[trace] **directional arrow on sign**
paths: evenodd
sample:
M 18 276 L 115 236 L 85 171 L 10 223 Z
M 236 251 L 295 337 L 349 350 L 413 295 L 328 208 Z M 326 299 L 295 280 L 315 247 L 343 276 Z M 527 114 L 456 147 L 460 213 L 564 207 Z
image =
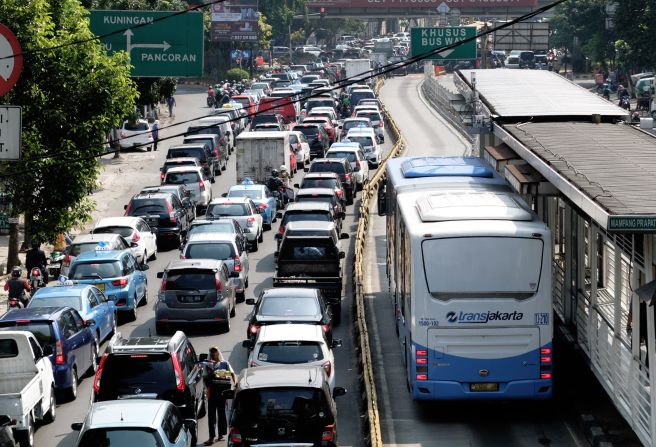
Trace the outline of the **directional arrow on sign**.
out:
M 148 48 L 163 49 L 163 51 L 166 51 L 172 46 L 165 41 L 161 44 L 136 44 L 132 45 L 131 40 L 134 34 L 129 28 L 124 34 L 126 37 L 126 49 L 130 57 L 132 49 L 138 48 Z
M 450 50 L 445 50 L 437 53 L 437 55 L 438 55 L 443 58 L 447 58 L 454 50 L 455 49 L 448 49 Z

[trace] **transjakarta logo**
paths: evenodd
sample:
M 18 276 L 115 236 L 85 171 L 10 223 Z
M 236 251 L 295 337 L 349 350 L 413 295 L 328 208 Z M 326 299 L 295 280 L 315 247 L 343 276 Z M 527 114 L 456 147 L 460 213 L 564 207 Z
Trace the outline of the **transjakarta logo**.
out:
M 458 313 L 452 311 L 446 314 L 446 318 L 449 323 L 486 323 L 494 321 L 519 321 L 523 319 L 523 313 L 515 311 L 511 312 L 490 311 L 486 312 L 465 312 L 461 311 Z

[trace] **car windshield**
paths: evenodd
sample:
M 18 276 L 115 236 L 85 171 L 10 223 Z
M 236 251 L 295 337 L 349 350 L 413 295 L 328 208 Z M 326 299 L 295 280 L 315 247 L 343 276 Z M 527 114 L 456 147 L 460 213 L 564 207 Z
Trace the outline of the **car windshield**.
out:
M 153 393 L 166 398 L 176 389 L 175 380 L 175 374 L 169 353 L 144 354 L 143 352 L 136 352 L 132 354 L 117 354 L 108 356 L 103 367 L 101 385 L 97 397 L 98 401 L 115 400 L 119 397 Z M 136 444 L 124 444 L 128 445 L 138 445 Z
M 98 240 L 93 242 L 79 243 L 72 244 L 69 250 L 69 254 L 76 257 L 83 253 L 93 251 L 98 245 Z
M 270 87 L 268 83 L 253 83 L 251 87 L 252 89 L 257 90 L 264 90 Z
M 345 123 L 344 123 L 343 127 L 345 131 L 347 131 L 353 128 L 364 128 L 371 127 L 370 121 L 368 120 L 366 121 L 349 121 Z
M 297 388 L 277 387 L 268 389 L 264 388 L 245 390 L 239 393 L 234 403 L 235 407 L 235 416 L 240 417 L 247 421 L 261 419 L 269 419 L 274 416 L 283 414 L 287 417 L 308 418 L 316 415 L 323 411 L 323 401 L 320 389 L 308 388 Z
M 199 174 L 196 172 L 168 172 L 165 178 L 165 183 L 168 184 L 175 184 L 173 185 L 182 184 L 199 183 L 201 180 Z
M 130 131 L 148 131 L 148 124 L 146 123 L 140 122 L 134 123 L 126 122 L 124 126 L 124 129 Z
M 350 162 L 355 162 L 357 158 L 356 159 L 356 155 L 354 152 L 342 151 L 337 152 L 339 151 L 332 152 L 334 151 L 330 151 L 326 154 L 326 158 L 345 158 Z
M 200 148 L 180 148 L 178 149 L 170 149 L 167 155 L 167 158 L 174 158 L 189 157 L 196 158 L 202 161 L 205 157 L 205 152 Z
M 374 145 L 373 140 L 370 136 L 355 136 L 351 135 L 347 137 L 350 141 L 359 143 L 364 147 L 372 146 Z
M 309 172 L 334 172 L 340 174 L 344 174 L 344 166 L 340 163 L 333 162 L 319 163 L 316 162 L 311 164 Z
M 282 226 L 286 226 L 289 222 L 310 221 L 317 221 L 330 222 L 331 220 L 329 213 L 309 213 L 311 212 L 303 213 L 295 213 L 286 213 L 285 214 L 281 223 Z
M 314 81 L 319 78 L 318 76 L 314 75 L 309 75 L 301 77 L 300 82 L 303 84 L 308 84 Z
M 308 127 L 302 126 L 304 127 L 295 127 L 294 130 L 302 132 L 306 137 L 312 138 L 316 138 L 318 131 L 318 126 L 306 126 Z
M 319 202 L 324 203 L 333 204 L 334 200 L 334 196 L 318 195 L 299 195 L 295 198 L 297 203 L 313 202 Z
M 253 117 L 251 127 L 254 127 L 259 124 L 266 123 L 271 123 L 278 124 L 278 120 L 276 116 L 277 115 L 262 113 L 264 114 L 258 114 Z
M 211 259 L 222 260 L 234 258 L 235 254 L 233 244 L 227 242 L 223 243 L 213 242 L 195 242 L 193 243 L 189 243 L 184 251 L 184 255 L 186 259 Z
M 302 188 L 334 188 L 339 186 L 338 180 L 333 178 L 334 179 L 304 179 L 302 184 Z
M 242 106 L 246 107 L 250 105 L 250 102 L 248 98 L 232 98 L 232 101 L 234 101 L 242 105 Z
M 72 279 L 98 279 L 113 278 L 121 276 L 122 271 L 120 261 L 113 261 L 101 262 L 74 262 L 69 273 L 69 277 Z
M 301 316 L 314 316 L 320 314 L 320 309 L 316 298 L 312 297 L 280 297 L 270 298 L 264 297 L 258 310 L 257 316 L 269 317 L 282 316 L 287 317 L 292 316 L 296 317 Z
M 183 161 L 177 161 L 165 162 L 164 167 L 164 172 L 166 172 L 170 169 L 174 167 L 185 166 L 196 166 L 197 164 L 195 161 L 191 160 L 185 160 Z
M 218 223 L 214 223 L 200 224 L 192 225 L 188 231 L 187 238 L 193 234 L 210 233 L 235 233 L 234 224 L 227 222 L 220 222 Z
M 166 203 L 164 199 L 137 199 L 132 201 L 131 205 L 128 209 L 128 215 L 159 214 L 168 214 Z
M 278 259 L 306 261 L 311 260 L 328 260 L 327 258 L 337 258 L 337 248 L 331 244 L 322 243 L 318 241 L 308 241 L 303 241 L 283 243 L 283 245 Z
M 30 308 L 53 307 L 70 307 L 75 309 L 79 311 L 82 309 L 81 300 L 80 296 L 41 296 L 37 295 L 30 300 L 28 306 Z
M 284 364 L 293 364 L 308 363 L 321 360 L 324 358 L 321 346 L 318 342 L 308 341 L 278 341 L 274 342 L 261 343 L 256 359 L 264 362 Z
M 130 227 L 116 226 L 106 226 L 104 227 L 98 227 L 93 230 L 94 234 L 103 233 L 118 234 L 126 238 L 130 238 L 135 229 Z
M 0 328 L 10 328 L 14 330 L 19 330 L 31 332 L 42 346 L 51 344 L 55 342 L 54 332 L 52 327 L 52 323 L 47 321 L 34 321 L 36 322 L 28 321 L 22 321 L 18 322 L 12 321 L 0 321 Z
M 155 430 L 144 428 L 98 428 L 85 431 L 77 447 L 99 447 L 122 446 L 158 447 L 164 447 Z
M 228 197 L 247 197 L 253 199 L 261 199 L 263 194 L 261 189 L 252 189 L 231 189 L 228 194 Z
M 203 126 L 197 125 L 199 126 L 190 126 L 187 130 L 186 135 L 199 134 L 212 134 L 221 135 L 221 131 L 220 127 L 216 126 L 206 127 L 208 126 Z M 176 157 L 182 157 L 185 155 L 176 155 Z M 172 158 L 171 156 L 167 158 Z M 191 155 L 192 157 L 195 155 Z
M 247 205 L 244 203 L 222 203 L 218 204 L 210 204 L 207 210 L 207 216 L 213 217 L 232 216 L 244 216 L 249 214 Z
M 372 122 L 377 122 L 381 120 L 380 114 L 377 112 L 361 111 L 356 114 L 359 116 L 365 117 L 369 118 Z
M 206 144 L 211 147 L 214 145 L 214 141 L 212 139 L 198 138 L 185 138 L 183 144 L 194 143 L 202 144 Z
M 182 270 L 172 270 L 167 272 L 166 283 L 166 290 L 211 290 L 215 289 L 215 272 L 211 270 L 191 269 L 186 269 Z

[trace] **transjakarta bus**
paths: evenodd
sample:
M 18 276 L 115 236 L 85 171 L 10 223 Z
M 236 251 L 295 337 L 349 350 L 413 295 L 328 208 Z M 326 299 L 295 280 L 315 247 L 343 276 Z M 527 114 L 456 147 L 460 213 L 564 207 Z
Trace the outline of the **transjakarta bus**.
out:
M 387 214 L 388 242 L 388 273 L 393 294 L 397 331 L 405 362 L 408 384 L 414 399 L 424 400 L 495 399 L 546 399 L 552 395 L 551 236 L 548 228 L 510 188 L 504 179 L 477 158 L 449 157 L 405 158 L 391 159 L 387 165 L 387 182 L 379 198 L 379 215 Z

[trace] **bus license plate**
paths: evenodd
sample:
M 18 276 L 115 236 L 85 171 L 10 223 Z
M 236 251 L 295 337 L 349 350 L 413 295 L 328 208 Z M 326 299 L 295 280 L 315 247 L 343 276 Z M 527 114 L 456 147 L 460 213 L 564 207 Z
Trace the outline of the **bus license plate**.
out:
M 497 383 L 471 383 L 470 386 L 470 390 L 473 392 L 494 392 L 499 390 L 499 384 Z

